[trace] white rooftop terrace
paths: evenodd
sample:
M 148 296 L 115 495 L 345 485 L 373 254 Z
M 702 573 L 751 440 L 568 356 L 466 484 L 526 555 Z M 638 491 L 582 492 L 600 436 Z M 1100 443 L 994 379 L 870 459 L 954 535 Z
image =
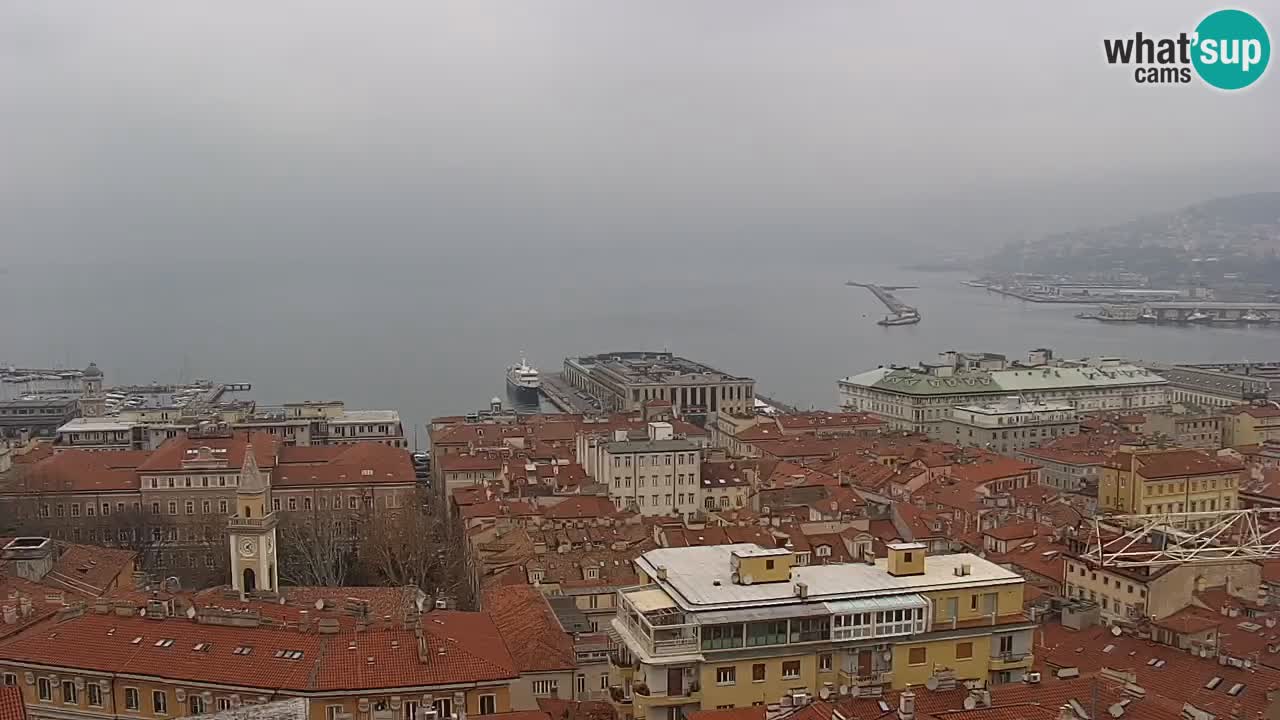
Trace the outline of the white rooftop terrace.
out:
M 887 573 L 887 559 L 878 559 L 875 564 L 853 563 L 793 567 L 790 581 L 744 585 L 732 583 L 731 556 L 736 552 L 757 553 L 761 548 L 753 543 L 716 546 L 664 548 L 649 551 L 636 560 L 637 564 L 686 613 L 751 606 L 798 604 L 954 589 L 1023 583 L 1023 577 L 971 553 L 927 556 L 923 574 L 896 576 Z M 807 584 L 807 599 L 796 596 L 795 583 Z M 665 580 L 659 577 L 658 566 L 665 568 Z M 956 572 L 965 565 L 969 571 L 962 575 Z

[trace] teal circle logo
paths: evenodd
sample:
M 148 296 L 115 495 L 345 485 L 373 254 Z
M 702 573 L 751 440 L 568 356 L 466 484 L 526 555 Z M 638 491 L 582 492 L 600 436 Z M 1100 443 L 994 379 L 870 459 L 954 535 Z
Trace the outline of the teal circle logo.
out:
M 1252 15 L 1239 9 L 1218 10 L 1203 19 L 1196 28 L 1196 37 L 1192 60 L 1196 71 L 1207 84 L 1223 90 L 1237 90 L 1251 85 L 1263 74 L 1268 64 L 1270 52 L 1269 36 L 1264 26 Z

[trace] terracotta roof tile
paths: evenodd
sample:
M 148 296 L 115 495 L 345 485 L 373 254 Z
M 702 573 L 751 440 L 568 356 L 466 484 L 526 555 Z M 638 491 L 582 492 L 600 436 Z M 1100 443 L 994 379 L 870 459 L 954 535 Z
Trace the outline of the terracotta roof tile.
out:
M 505 680 L 515 676 L 514 662 L 489 618 L 485 614 L 436 611 L 421 617 L 425 651 L 420 659 L 417 640 L 412 630 L 381 628 L 324 635 L 280 627 L 248 627 L 207 624 L 172 618 L 158 621 L 147 617 L 88 614 L 33 628 L 0 646 L 0 659 L 13 663 L 43 663 L 90 671 L 144 675 L 182 682 L 207 682 L 268 690 L 316 691 L 428 686 Z M 252 647 L 248 655 L 234 652 L 240 647 Z
M 267 432 L 246 432 L 236 431 L 225 437 L 193 437 L 181 436 L 167 441 L 151 454 L 147 460 L 137 468 L 139 472 L 171 472 L 183 469 L 183 462 L 190 457 L 190 453 L 204 446 L 218 452 L 219 459 L 225 459 L 227 467 L 238 469 L 243 466 L 245 449 L 251 444 L 254 449 L 255 460 L 260 468 L 269 469 L 275 466 L 281 440 Z
M 17 687 L 0 687 L 0 720 L 26 720 L 27 716 L 25 705 L 21 689 Z
M 565 633 L 542 593 L 531 585 L 498 587 L 485 593 L 485 610 L 493 620 L 520 672 L 541 672 L 573 669 L 577 665 L 573 640 Z

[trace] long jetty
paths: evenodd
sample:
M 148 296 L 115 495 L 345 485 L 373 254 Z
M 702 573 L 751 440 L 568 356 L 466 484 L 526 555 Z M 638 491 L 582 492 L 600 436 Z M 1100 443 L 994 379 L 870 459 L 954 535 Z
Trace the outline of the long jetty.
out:
M 891 293 L 887 287 L 879 285 L 849 281 L 846 285 L 854 287 L 861 287 L 870 290 L 892 313 L 900 315 L 918 313 L 917 309 L 899 300 Z M 895 289 L 904 289 L 906 286 L 895 286 Z

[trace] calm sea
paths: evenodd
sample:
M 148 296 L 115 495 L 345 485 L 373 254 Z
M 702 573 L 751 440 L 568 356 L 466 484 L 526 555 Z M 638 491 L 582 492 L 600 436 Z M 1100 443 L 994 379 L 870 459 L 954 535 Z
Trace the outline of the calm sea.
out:
M 0 282 L 0 364 L 80 366 L 94 359 L 114 384 L 201 378 L 253 382 L 259 402 L 338 398 L 357 408 L 398 408 L 409 427 L 431 417 L 481 408 L 504 391 L 504 369 L 524 351 L 538 368 L 557 369 L 567 354 L 663 348 L 757 379 L 761 391 L 798 406 L 833 407 L 838 377 L 882 364 L 916 362 L 946 349 L 987 350 L 1022 356 L 1032 347 L 1052 347 L 1061 357 L 1106 354 L 1171 361 L 1280 360 L 1280 329 L 1187 327 L 1101 324 L 1072 317 L 1081 307 L 1028 304 L 961 285 L 962 274 L 910 272 L 893 266 L 831 261 L 813 254 L 639 255 L 582 251 L 572 255 L 457 253 L 447 258 L 266 262 L 245 261 L 9 267 Z M 924 320 L 916 326 L 883 328 L 874 324 L 885 312 L 868 291 L 842 285 L 847 280 L 920 286 L 899 295 L 920 308 Z

